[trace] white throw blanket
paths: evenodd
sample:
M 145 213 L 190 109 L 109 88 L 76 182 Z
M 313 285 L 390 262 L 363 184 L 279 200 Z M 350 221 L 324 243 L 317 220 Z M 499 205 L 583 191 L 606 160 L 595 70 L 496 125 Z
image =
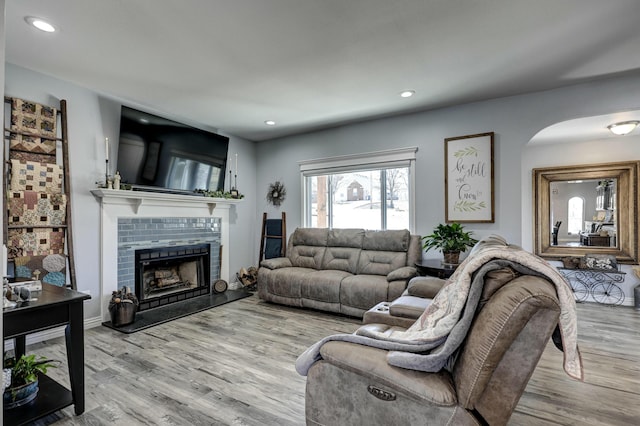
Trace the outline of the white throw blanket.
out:
M 304 375 L 313 363 L 321 358 L 319 354 L 320 348 L 326 341 L 335 340 L 348 341 L 389 350 L 388 361 L 392 365 L 429 371 L 437 371 L 442 365 L 441 359 L 437 365 L 429 359 L 434 354 L 424 355 L 427 351 L 440 352 L 444 346 L 449 352 L 446 356 L 451 354 L 451 349 L 446 347 L 446 343 L 451 333 L 460 322 L 471 289 L 474 276 L 484 265 L 494 261 L 501 261 L 517 266 L 521 266 L 551 281 L 555 286 L 560 306 L 559 326 L 561 333 L 564 356 L 564 369 L 569 376 L 579 380 L 583 380 L 582 362 L 577 344 L 577 317 L 573 293 L 569 285 L 562 275 L 546 261 L 516 246 L 507 244 L 505 240 L 497 236 L 491 236 L 481 241 L 458 268 L 417 321 L 408 330 L 378 333 L 368 330 L 366 336 L 358 335 L 358 331 L 353 335 L 334 335 L 317 342 L 300 356 L 296 363 L 296 368 L 299 373 Z

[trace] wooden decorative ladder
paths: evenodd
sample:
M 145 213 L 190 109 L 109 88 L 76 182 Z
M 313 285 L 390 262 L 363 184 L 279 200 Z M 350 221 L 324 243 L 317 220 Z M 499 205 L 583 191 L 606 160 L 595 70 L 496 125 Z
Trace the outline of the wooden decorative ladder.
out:
M 286 213 L 282 212 L 281 219 L 267 219 L 267 214 L 265 211 L 263 215 L 259 262 L 265 258 L 282 257 L 286 256 Z
M 25 131 L 5 124 L 4 129 L 5 153 L 9 152 L 9 159 L 5 161 L 5 193 L 9 194 L 10 188 L 12 159 L 26 158 L 28 162 L 30 157 L 49 158 L 48 163 L 59 165 L 58 161 L 62 160 L 62 192 L 66 197 L 64 224 L 47 224 L 43 225 L 33 224 L 11 225 L 9 214 L 9 200 L 5 200 L 7 203 L 4 224 L 4 240 L 9 250 L 9 261 L 14 263 L 14 271 L 16 270 L 15 259 L 20 253 L 20 247 L 12 247 L 9 238 L 9 229 L 24 229 L 26 233 L 35 232 L 39 229 L 58 229 L 64 231 L 64 246 L 61 254 L 65 259 L 65 286 L 77 290 L 73 244 L 72 229 L 70 167 L 68 148 L 67 107 L 66 100 L 60 100 L 59 108 L 56 112 L 55 123 L 60 122 L 59 132 L 56 125 L 56 137 L 35 131 Z M 55 141 L 55 149 L 51 152 L 30 151 L 26 149 L 12 147 L 11 138 L 15 135 L 39 139 L 41 141 Z M 5 96 L 5 110 L 8 103 L 11 109 L 15 100 L 30 103 L 30 101 Z

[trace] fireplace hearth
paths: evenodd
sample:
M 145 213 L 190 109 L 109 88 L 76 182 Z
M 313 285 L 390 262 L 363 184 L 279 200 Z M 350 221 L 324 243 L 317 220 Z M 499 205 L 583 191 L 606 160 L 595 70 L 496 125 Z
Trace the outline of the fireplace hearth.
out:
M 135 250 L 135 291 L 140 303 L 138 310 L 142 311 L 204 295 L 210 294 L 210 244 L 198 244 L 196 245 L 161 247 Z

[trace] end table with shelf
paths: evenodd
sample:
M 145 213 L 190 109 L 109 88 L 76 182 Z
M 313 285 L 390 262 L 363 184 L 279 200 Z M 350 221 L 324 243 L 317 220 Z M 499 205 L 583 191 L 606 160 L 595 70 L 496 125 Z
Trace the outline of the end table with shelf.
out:
M 76 415 L 82 414 L 85 408 L 84 389 L 84 335 L 83 302 L 92 296 L 68 288 L 42 283 L 42 291 L 32 293 L 33 300 L 19 303 L 16 307 L 3 309 L 3 340 L 15 339 L 14 350 L 16 358 L 24 354 L 26 349 L 26 335 L 66 325 L 65 333 L 67 358 L 71 391 L 45 375 L 39 375 L 39 391 L 37 397 L 31 402 L 23 406 L 3 411 L 3 420 L 5 425 L 19 425 L 26 424 L 73 404 Z
M 424 276 L 432 276 L 437 277 L 442 279 L 446 279 L 450 277 L 455 271 L 459 265 L 457 264 L 445 264 L 442 260 L 438 259 L 424 259 L 415 263 L 419 275 Z

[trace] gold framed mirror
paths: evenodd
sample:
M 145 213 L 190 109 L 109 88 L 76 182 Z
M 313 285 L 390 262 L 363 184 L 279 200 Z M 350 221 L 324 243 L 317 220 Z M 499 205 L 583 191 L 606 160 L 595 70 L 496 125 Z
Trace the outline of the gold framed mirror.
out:
M 534 243 L 534 252 L 541 257 L 558 260 L 563 257 L 590 254 L 614 255 L 619 263 L 638 264 L 638 234 L 637 219 L 638 197 L 638 174 L 639 162 L 619 162 L 612 163 L 540 168 L 533 169 Z

